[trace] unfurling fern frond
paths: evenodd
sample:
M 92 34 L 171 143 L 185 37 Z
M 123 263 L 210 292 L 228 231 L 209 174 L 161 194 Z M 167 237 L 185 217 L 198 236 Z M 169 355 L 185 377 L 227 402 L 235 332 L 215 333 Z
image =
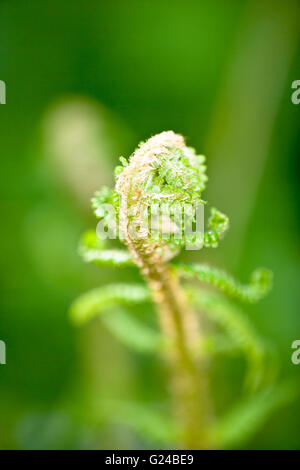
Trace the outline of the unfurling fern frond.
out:
M 95 231 L 84 235 L 79 251 L 84 260 L 102 266 L 106 265 L 118 267 L 136 265 L 147 285 L 110 285 L 98 288 L 80 296 L 71 306 L 71 315 L 74 322 L 79 324 L 109 310 L 109 314 L 101 316 L 108 330 L 134 350 L 142 352 L 164 352 L 170 373 L 172 400 L 176 409 L 176 429 L 181 429 L 179 434 L 172 426 L 165 426 L 164 421 L 142 408 L 122 405 L 119 412 L 113 404 L 113 413 L 108 412 L 111 419 L 124 417 L 126 423 L 132 422 L 133 428 L 145 435 L 156 435 L 164 444 L 175 443 L 187 449 L 206 449 L 227 445 L 243 432 L 245 426 L 252 430 L 270 408 L 281 400 L 273 398 L 269 402 L 266 394 L 259 395 L 248 405 L 242 406 L 220 425 L 210 428 L 214 414 L 210 392 L 206 357 L 219 353 L 234 354 L 243 353 L 249 365 L 245 383 L 253 391 L 266 380 L 266 352 L 265 343 L 256 333 L 246 316 L 224 298 L 213 293 L 185 289 L 180 284 L 180 276 L 188 279 L 193 277 L 217 287 L 228 296 L 248 302 L 255 302 L 267 293 L 271 285 L 271 273 L 263 269 L 254 271 L 249 285 L 243 285 L 222 271 L 203 265 L 186 265 L 172 264 L 172 260 L 183 246 L 189 249 L 218 246 L 229 226 L 229 217 L 212 207 L 208 223 L 208 231 L 199 228 L 199 222 L 203 223 L 203 193 L 207 182 L 205 157 L 186 145 L 183 136 L 167 131 L 154 136 L 139 145 L 128 161 L 121 157 L 121 164 L 115 170 L 116 183 L 114 189 L 104 188 L 96 194 L 91 203 L 96 215 L 100 220 L 97 227 L 98 239 Z M 150 328 L 125 309 L 120 310 L 119 305 L 131 306 L 152 300 L 155 304 L 161 328 L 161 334 Z M 224 332 L 215 332 L 210 336 L 205 337 L 206 321 L 202 324 L 196 313 L 197 308 Z M 104 239 L 118 237 L 126 246 L 128 250 L 108 249 Z
M 174 266 L 181 276 L 188 279 L 193 277 L 199 280 L 210 284 L 218 288 L 229 296 L 247 302 L 256 302 L 266 295 L 271 288 L 272 280 L 272 276 L 271 272 L 263 268 L 260 268 L 254 271 L 251 276 L 250 284 L 244 285 L 223 271 L 204 264 L 176 264 Z
M 140 285 L 113 284 L 94 289 L 83 294 L 76 299 L 71 306 L 70 313 L 72 319 L 75 324 L 81 324 L 89 320 L 95 316 L 107 310 L 109 307 L 120 304 L 128 305 L 132 305 L 144 302 L 150 300 L 150 292 L 146 286 Z

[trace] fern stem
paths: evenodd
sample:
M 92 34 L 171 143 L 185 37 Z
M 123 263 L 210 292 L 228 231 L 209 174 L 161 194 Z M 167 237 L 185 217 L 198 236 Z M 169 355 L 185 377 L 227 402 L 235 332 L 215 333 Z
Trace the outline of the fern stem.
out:
M 145 250 L 142 244 L 136 244 L 131 241 L 128 246 L 147 281 L 152 291 L 154 300 L 156 305 L 163 335 L 167 344 L 167 362 L 170 368 L 170 386 L 175 416 L 182 432 L 182 445 L 188 449 L 204 449 L 212 447 L 212 443 L 208 441 L 207 430 L 212 420 L 212 412 L 204 363 L 199 362 L 199 343 L 201 336 L 197 317 L 189 307 L 175 270 L 166 262 L 154 263 L 149 249 Z
M 203 162 L 205 157 L 196 155 L 193 149 L 186 147 L 183 137 L 168 130 L 152 137 L 147 141 L 139 146 L 121 172 L 117 177 L 116 190 L 120 200 L 119 207 L 119 223 L 122 228 L 122 237 L 132 256 L 133 261 L 140 269 L 152 291 L 157 308 L 164 339 L 168 346 L 167 350 L 171 379 L 171 389 L 174 410 L 182 432 L 182 445 L 188 449 L 208 448 L 212 445 L 208 441 L 207 430 L 211 417 L 211 412 L 206 373 L 204 364 L 199 362 L 199 353 L 200 331 L 196 316 L 189 308 L 183 291 L 180 286 L 177 274 L 168 262 L 177 252 L 163 240 L 153 240 L 149 228 L 145 223 L 150 205 L 163 202 L 167 199 L 169 203 L 178 203 L 183 206 L 188 199 L 196 204 L 201 203 L 201 192 L 204 188 L 207 179 Z M 216 220 L 212 222 L 219 222 L 219 215 Z

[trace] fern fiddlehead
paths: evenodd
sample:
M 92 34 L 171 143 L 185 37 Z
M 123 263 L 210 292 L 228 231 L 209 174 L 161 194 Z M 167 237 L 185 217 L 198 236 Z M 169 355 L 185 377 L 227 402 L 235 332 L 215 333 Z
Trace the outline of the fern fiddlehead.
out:
M 199 157 L 185 145 L 182 137 L 171 132 L 165 132 L 150 139 L 139 147 L 131 157 L 129 163 L 117 177 L 116 191 L 120 197 L 119 215 L 124 235 L 124 240 L 135 262 L 148 282 L 156 304 L 162 329 L 169 344 L 169 361 L 172 373 L 171 387 L 174 399 L 174 408 L 181 422 L 185 444 L 189 448 L 208 445 L 206 441 L 205 430 L 211 417 L 209 398 L 205 374 L 196 360 L 196 351 L 200 336 L 200 328 L 196 317 L 188 304 L 176 274 L 168 262 L 176 254 L 177 246 L 170 240 L 154 239 L 144 225 L 144 215 L 152 204 L 168 201 L 169 205 L 182 205 L 186 202 L 202 202 L 201 193 L 205 186 L 206 177 L 203 157 Z M 138 237 L 133 236 L 132 226 L 138 229 Z
M 82 295 L 73 303 L 71 311 L 74 322 L 81 323 L 107 308 L 120 304 L 131 305 L 152 299 L 157 309 L 163 335 L 158 335 L 131 321 L 122 310 L 110 321 L 108 316 L 107 326 L 126 341 L 126 328 L 145 338 L 145 348 L 139 340 L 131 343 L 136 349 L 154 351 L 158 349 L 166 353 L 171 375 L 171 389 L 175 412 L 181 432 L 182 446 L 191 449 L 217 447 L 216 433 L 212 433 L 213 412 L 208 387 L 206 356 L 198 352 L 209 348 L 214 342 L 205 342 L 204 333 L 199 317 L 193 309 L 191 299 L 180 283 L 180 277 L 188 279 L 193 278 L 211 284 L 233 298 L 249 302 L 255 302 L 265 295 L 270 288 L 271 274 L 266 270 L 261 269 L 254 272 L 249 285 L 242 285 L 222 271 L 203 265 L 182 265 L 171 262 L 181 247 L 216 247 L 230 225 L 226 215 L 212 207 L 207 230 L 193 231 L 197 218 L 192 209 L 206 203 L 201 196 L 207 182 L 205 158 L 186 145 L 182 136 L 169 131 L 157 135 L 142 143 L 127 161 L 121 157 L 121 164 L 115 170 L 116 184 L 114 189 L 104 188 L 96 193 L 92 203 L 96 216 L 105 224 L 112 227 L 112 234 L 119 237 L 128 249 L 107 249 L 105 243 L 90 232 L 85 235 L 80 246 L 80 253 L 84 260 L 102 266 L 137 266 L 147 285 L 119 285 L 105 286 Z M 212 320 L 221 324 L 230 341 L 223 341 L 223 352 L 243 349 L 252 365 L 252 372 L 261 367 L 263 349 L 247 322 L 230 310 L 230 306 L 212 297 L 200 295 L 200 302 L 193 302 L 210 311 Z M 108 205 L 113 206 L 113 211 L 107 210 Z M 126 326 L 120 330 L 121 321 Z

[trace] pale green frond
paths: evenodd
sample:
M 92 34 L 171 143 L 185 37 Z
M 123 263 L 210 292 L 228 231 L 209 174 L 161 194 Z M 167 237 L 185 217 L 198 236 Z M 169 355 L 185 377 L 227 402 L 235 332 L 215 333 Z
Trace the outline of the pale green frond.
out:
M 261 392 L 254 395 L 237 405 L 223 417 L 217 421 L 212 432 L 213 437 L 222 447 L 227 448 L 242 444 L 259 430 L 273 412 L 277 409 L 294 401 L 299 395 L 299 384 L 291 381 L 270 387 Z
M 218 295 L 201 291 L 197 291 L 193 290 L 189 290 L 189 294 L 193 303 L 200 309 L 202 313 L 208 315 L 210 319 L 224 329 L 228 336 L 239 348 L 244 354 L 248 363 L 248 370 L 246 378 L 246 386 L 251 389 L 255 389 L 262 381 L 264 373 L 264 359 L 265 353 L 264 344 L 257 334 L 246 316 L 240 310 Z
M 102 320 L 110 332 L 126 345 L 138 352 L 147 353 L 155 353 L 161 351 L 163 347 L 163 341 L 162 337 L 159 333 L 142 322 L 125 310 L 119 308 L 102 317 Z
M 252 273 L 250 282 L 247 286 L 242 284 L 224 271 L 214 268 L 204 264 L 179 264 L 174 265 L 182 277 L 189 279 L 194 277 L 203 282 L 208 283 L 218 288 L 229 296 L 247 302 L 256 302 L 266 295 L 270 290 L 272 282 L 272 273 L 264 268 L 257 269 Z
M 98 237 L 95 230 L 87 230 L 83 235 L 80 242 L 79 247 L 79 253 L 85 262 L 92 263 L 101 266 L 110 266 L 117 267 L 130 266 L 134 266 L 131 256 L 128 250 L 124 249 L 106 249 L 106 242 Z
M 224 214 L 220 211 L 215 208 L 211 208 L 211 214 L 208 223 L 210 230 L 204 233 L 204 247 L 211 247 L 216 248 L 219 242 L 223 237 L 225 233 L 229 227 L 229 218 Z
M 85 262 L 92 263 L 101 266 L 111 266 L 115 267 L 134 266 L 134 264 L 131 258 L 129 251 L 121 249 L 100 250 L 95 248 L 89 249 L 84 247 L 80 247 L 79 252 Z
M 77 324 L 81 324 L 89 320 L 98 314 L 102 313 L 112 306 L 120 304 L 132 305 L 144 302 L 150 299 L 150 293 L 147 287 L 142 285 L 128 284 L 112 284 L 97 288 L 83 294 L 75 300 L 71 306 L 70 313 L 73 322 Z

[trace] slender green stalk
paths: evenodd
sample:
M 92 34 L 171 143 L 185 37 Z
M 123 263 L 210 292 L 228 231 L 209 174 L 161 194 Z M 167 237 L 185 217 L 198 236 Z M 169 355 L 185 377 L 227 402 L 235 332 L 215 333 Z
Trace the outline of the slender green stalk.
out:
M 205 371 L 205 364 L 201 363 L 198 356 L 200 337 L 200 329 L 194 312 L 190 310 L 177 277 L 167 264 L 158 267 L 149 265 L 145 259 L 145 266 L 150 268 L 146 277 L 153 293 L 163 334 L 168 345 L 168 363 L 170 367 L 170 385 L 174 411 L 182 430 L 183 445 L 188 449 L 202 449 L 209 448 L 212 443 L 208 443 L 206 432 L 213 416 L 209 396 L 207 379 Z

